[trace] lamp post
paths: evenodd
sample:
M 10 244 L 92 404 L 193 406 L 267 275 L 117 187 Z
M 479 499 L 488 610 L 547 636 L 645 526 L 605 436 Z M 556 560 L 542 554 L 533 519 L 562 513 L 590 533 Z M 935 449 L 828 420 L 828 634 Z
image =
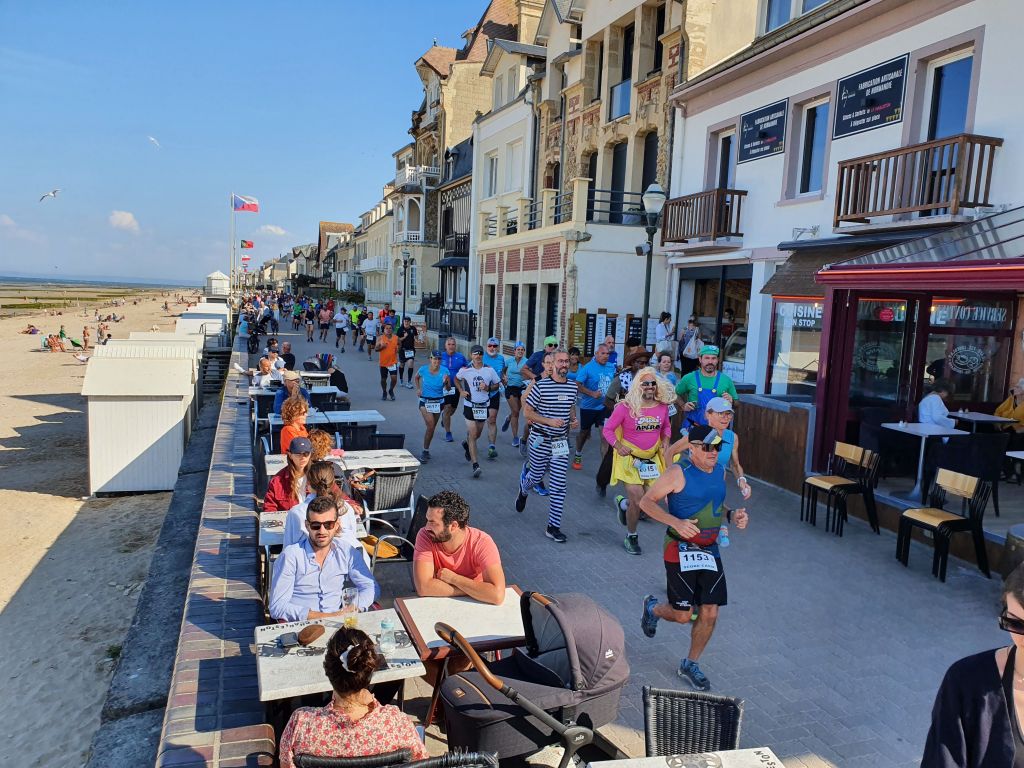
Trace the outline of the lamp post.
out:
M 641 346 L 646 347 L 647 330 L 649 313 L 650 289 L 652 268 L 654 237 L 658 228 L 661 215 L 667 196 L 660 186 L 655 182 L 650 185 L 642 195 L 645 215 L 647 220 L 646 227 L 647 241 L 645 250 L 646 260 L 646 272 L 644 288 L 644 299 L 641 332 Z
M 403 283 L 402 296 L 403 300 L 402 311 L 402 321 L 404 322 L 406 315 L 408 275 L 408 269 L 410 257 L 410 253 L 407 249 L 402 251 L 403 265 Z

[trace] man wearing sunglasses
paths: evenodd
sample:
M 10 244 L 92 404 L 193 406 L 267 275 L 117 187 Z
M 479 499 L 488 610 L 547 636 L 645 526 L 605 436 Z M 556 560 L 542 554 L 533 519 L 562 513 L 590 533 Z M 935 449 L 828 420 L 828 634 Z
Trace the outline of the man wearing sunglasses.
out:
M 287 621 L 296 621 L 334 616 L 342 614 L 342 592 L 347 577 L 358 590 L 356 606 L 359 611 L 367 610 L 379 596 L 379 588 L 366 566 L 361 551 L 348 545 L 335 535 L 339 532 L 339 513 L 335 499 L 326 495 L 314 499 L 306 509 L 306 525 L 309 535 L 297 543 L 285 547 L 275 562 L 268 610 L 273 619 Z
M 536 351 L 528 358 L 526 364 L 521 372 L 522 376 L 527 382 L 541 378 L 544 370 L 544 359 L 545 355 L 554 353 L 558 346 L 558 339 L 554 336 L 549 336 L 544 339 L 544 348 Z
M 669 467 L 652 485 L 640 501 L 640 508 L 651 519 L 667 525 L 663 558 L 666 572 L 668 601 L 660 604 L 654 595 L 644 596 L 641 629 L 648 638 L 655 635 L 659 618 L 688 626 L 695 606 L 699 606 L 698 616 L 692 629 L 689 652 L 680 662 L 677 674 L 697 690 L 708 691 L 712 685 L 696 663 L 712 636 L 720 607 L 727 603 L 726 581 L 717 541 L 722 523 L 727 519 L 739 529 L 747 527 L 748 517 L 746 509 L 737 509 L 727 513 L 724 506 L 726 492 L 724 467 L 717 461 L 722 442 L 717 432 L 708 425 L 696 425 L 690 430 L 688 457 Z

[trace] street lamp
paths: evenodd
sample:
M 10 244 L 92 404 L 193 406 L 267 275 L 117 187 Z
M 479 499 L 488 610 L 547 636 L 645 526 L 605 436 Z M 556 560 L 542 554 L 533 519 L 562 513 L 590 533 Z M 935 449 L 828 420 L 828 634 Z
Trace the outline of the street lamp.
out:
M 410 258 L 410 253 L 407 249 L 402 251 L 403 265 L 403 285 L 402 296 L 403 300 L 402 313 L 402 319 L 403 323 L 406 316 L 408 275 L 408 269 Z
M 654 236 L 657 231 L 661 215 L 667 196 L 661 187 L 655 182 L 650 185 L 642 195 L 645 216 L 647 221 L 646 226 L 647 241 L 644 247 L 636 249 L 646 254 L 646 273 L 644 289 L 644 300 L 641 331 L 641 344 L 646 348 L 647 329 L 649 313 L 650 290 L 653 254 Z

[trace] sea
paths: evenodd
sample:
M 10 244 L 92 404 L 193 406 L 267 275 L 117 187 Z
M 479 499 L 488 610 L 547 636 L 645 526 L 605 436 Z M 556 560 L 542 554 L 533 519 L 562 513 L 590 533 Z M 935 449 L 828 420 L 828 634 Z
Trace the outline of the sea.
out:
M 49 287 L 57 288 L 80 287 L 161 289 L 202 287 L 202 282 L 160 280 L 149 281 L 137 280 L 97 280 L 62 278 L 55 278 L 36 276 L 16 276 L 0 275 L 0 287 L 22 288 L 29 286 L 44 288 Z

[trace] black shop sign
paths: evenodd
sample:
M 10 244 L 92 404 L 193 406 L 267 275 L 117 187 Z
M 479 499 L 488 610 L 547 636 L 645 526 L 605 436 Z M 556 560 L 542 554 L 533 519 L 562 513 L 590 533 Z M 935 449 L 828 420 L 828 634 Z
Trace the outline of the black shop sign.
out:
M 833 131 L 834 139 L 856 134 L 902 121 L 909 53 L 898 58 L 888 61 L 839 80 L 836 93 L 837 103 Z
M 740 140 L 736 163 L 742 163 L 785 152 L 785 135 L 788 110 L 788 99 L 786 99 L 757 109 L 741 115 Z

